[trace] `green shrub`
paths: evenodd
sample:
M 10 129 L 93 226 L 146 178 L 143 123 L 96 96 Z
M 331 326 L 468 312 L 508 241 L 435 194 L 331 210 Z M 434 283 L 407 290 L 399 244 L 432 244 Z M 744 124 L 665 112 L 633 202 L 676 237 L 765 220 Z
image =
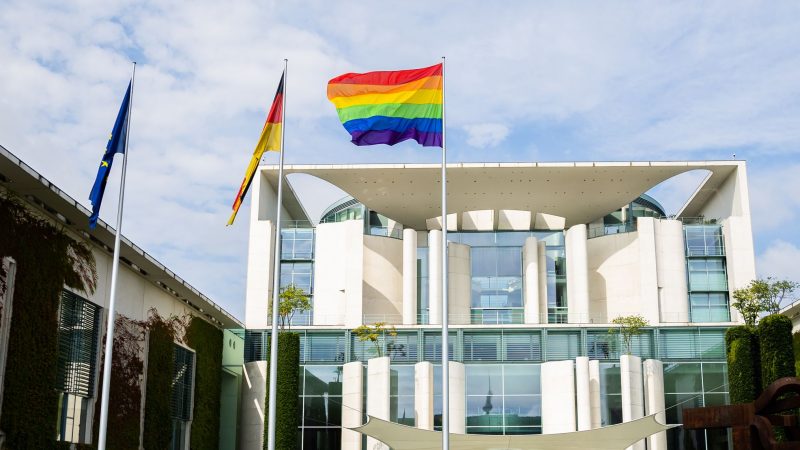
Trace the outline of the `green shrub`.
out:
M 795 375 L 800 377 L 800 333 L 794 333 L 793 336 L 793 345 L 795 360 Z
M 277 383 L 276 437 L 275 446 L 276 450 L 293 450 L 297 448 L 298 416 L 299 381 L 299 364 L 300 336 L 296 333 L 281 332 L 278 340 Z M 268 423 L 267 419 L 269 400 L 269 366 L 267 376 L 267 393 L 265 399 L 265 426 L 264 449 L 267 445 Z
M 2 417 L 0 427 L 6 434 L 6 446 L 13 450 L 36 449 L 49 449 L 55 446 L 56 426 L 58 418 L 58 393 L 55 389 L 57 374 L 58 311 L 63 285 L 92 293 L 97 280 L 93 257 L 89 248 L 75 241 L 47 221 L 34 215 L 19 202 L 0 193 L 0 257 L 11 256 L 17 261 L 13 310 L 8 345 Z
M 755 327 L 739 326 L 728 329 L 725 336 L 728 368 L 729 390 L 731 404 L 752 402 L 761 391 L 758 339 Z
M 186 332 L 187 343 L 196 353 L 193 419 L 191 429 L 191 446 L 192 450 L 217 449 L 219 441 L 220 402 L 223 332 L 199 317 L 194 317 Z
M 163 450 L 168 449 L 171 441 L 172 420 L 171 415 L 171 386 L 174 369 L 174 341 L 172 329 L 162 320 L 151 320 L 149 332 L 146 378 L 146 392 L 143 443 L 144 448 L 150 450 Z
M 762 389 L 778 379 L 785 377 L 795 376 L 795 359 L 793 346 L 791 318 L 778 314 L 774 314 L 765 317 L 760 320 L 758 327 L 761 370 L 761 381 Z

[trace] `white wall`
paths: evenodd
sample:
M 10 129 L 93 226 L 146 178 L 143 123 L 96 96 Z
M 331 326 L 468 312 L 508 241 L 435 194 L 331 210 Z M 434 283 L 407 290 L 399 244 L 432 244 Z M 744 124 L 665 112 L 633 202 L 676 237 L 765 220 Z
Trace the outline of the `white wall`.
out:
M 630 355 L 621 355 L 620 360 L 621 393 L 623 422 L 627 422 L 644 417 L 644 404 L 643 381 L 642 366 L 641 357 Z M 645 450 L 645 441 L 642 440 L 629 447 L 628 450 Z
M 658 307 L 659 301 L 658 274 L 656 252 L 656 219 L 648 217 L 639 217 L 637 220 L 637 232 L 639 240 L 639 256 L 638 260 L 639 266 L 640 312 L 647 322 L 654 324 L 659 322 L 660 315 Z
M 657 265 L 658 291 L 660 310 L 660 317 L 662 322 L 687 322 L 689 307 L 687 277 L 687 272 L 683 226 L 682 222 L 677 220 L 655 220 L 655 241 Z
M 403 324 L 403 240 L 386 237 L 365 235 L 363 239 L 364 244 L 363 253 L 363 284 L 362 288 L 363 302 L 363 312 L 366 322 L 370 323 L 379 321 L 394 324 Z
M 590 314 L 595 323 L 605 323 L 618 316 L 640 313 L 639 264 L 639 243 L 638 236 L 636 232 L 609 235 L 591 239 L 587 241 L 589 274 Z
M 523 303 L 524 309 L 524 323 L 531 324 L 539 324 L 541 315 L 539 292 L 540 294 L 539 277 L 540 268 L 539 265 L 539 247 L 537 238 L 533 237 L 528 237 L 525 242 L 523 248 L 523 275 L 524 299 Z
M 575 373 L 573 360 L 544 362 L 541 366 L 541 394 L 542 434 L 550 434 L 576 431 Z
M 403 289 L 403 310 L 403 319 L 402 323 L 405 325 L 413 325 L 417 323 L 417 243 L 418 234 L 417 231 L 410 228 L 403 229 L 403 271 L 402 275 Z
M 318 325 L 338 325 L 357 326 L 361 324 L 362 314 L 362 284 L 363 262 L 363 225 L 361 221 L 354 220 L 345 222 L 319 224 L 316 229 L 314 275 L 314 323 Z
M 244 366 L 244 373 L 241 397 L 239 427 L 239 450 L 263 450 L 264 420 L 266 414 L 265 403 L 267 367 L 267 361 L 248 362 Z
M 449 288 L 448 293 L 448 300 L 450 323 L 454 325 L 465 324 L 470 324 L 471 300 L 471 261 L 470 246 L 450 242 L 448 245 L 448 284 Z
M 343 365 L 342 379 L 342 410 L 341 414 L 342 422 L 341 450 L 361 450 L 362 446 L 362 439 L 360 433 L 347 429 L 362 425 L 363 401 L 364 386 L 363 385 L 363 363 L 359 361 L 354 361 Z
M 565 233 L 565 244 L 568 305 L 568 317 L 570 323 L 590 323 L 588 276 L 587 235 L 586 225 L 581 224 L 570 227 Z
M 434 407 L 433 403 L 434 385 L 434 378 L 433 363 L 425 361 L 415 364 L 415 419 L 417 428 L 429 430 L 433 430 L 434 422 Z
M 429 309 L 429 324 L 441 324 L 442 303 L 442 234 L 440 230 L 430 230 L 428 233 L 428 280 L 429 286 L 428 293 L 429 297 L 428 301 Z
M 390 418 L 390 404 L 389 400 L 390 390 L 390 358 L 385 356 L 369 359 L 367 367 L 367 414 L 376 418 L 388 421 Z M 367 436 L 367 448 L 371 450 L 389 450 L 389 447 L 376 439 Z

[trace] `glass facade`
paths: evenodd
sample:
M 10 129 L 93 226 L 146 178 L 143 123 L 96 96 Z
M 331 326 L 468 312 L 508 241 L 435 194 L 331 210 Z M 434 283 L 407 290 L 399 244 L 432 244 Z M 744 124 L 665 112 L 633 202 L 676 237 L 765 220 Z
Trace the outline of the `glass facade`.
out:
M 684 225 L 684 233 L 686 249 L 690 310 L 690 321 L 695 322 L 730 322 L 730 313 L 724 242 L 721 226 L 715 224 L 707 225 Z
M 471 323 L 480 324 L 516 324 L 523 323 L 523 304 L 522 293 L 523 285 L 522 252 L 525 241 L 530 236 L 546 243 L 547 305 L 547 323 L 565 323 L 567 319 L 566 262 L 564 244 L 564 235 L 562 231 L 509 231 L 491 232 L 458 232 L 448 233 L 448 241 L 469 245 L 471 254 Z
M 428 247 L 417 247 L 417 324 L 429 324 L 429 287 Z
M 480 434 L 535 434 L 541 432 L 541 363 L 584 356 L 600 361 L 601 417 L 603 426 L 621 423 L 622 413 L 618 334 L 609 334 L 607 328 L 535 328 L 515 329 L 486 327 L 481 329 L 453 328 L 450 337 L 450 357 L 465 364 L 465 397 L 467 433 Z M 668 423 L 680 423 L 682 408 L 718 404 L 727 401 L 727 367 L 725 361 L 724 326 L 649 328 L 634 339 L 633 353 L 645 359 L 654 358 L 664 361 L 665 397 Z M 376 355 L 372 344 L 359 342 L 350 331 L 300 329 L 294 330 L 300 334 L 302 402 L 300 436 L 303 449 L 340 449 L 342 364 L 352 361 L 364 361 Z M 414 362 L 431 361 L 434 369 L 434 429 L 441 429 L 441 341 L 438 329 L 399 330 L 397 336 L 384 337 L 380 342 L 382 352 L 392 358 L 389 398 L 390 421 L 415 426 L 414 399 Z M 689 432 L 676 429 L 669 432 L 670 449 L 708 449 L 727 448 L 727 434 L 715 432 Z M 246 360 L 264 360 L 268 351 L 265 330 L 248 330 L 246 337 Z M 369 382 L 365 367 L 364 396 Z
M 281 290 L 291 285 L 301 288 L 309 298 L 313 309 L 313 276 L 314 244 L 315 228 L 286 228 L 281 230 L 281 249 L 280 286 Z M 295 313 L 290 320 L 290 325 L 311 325 L 313 316 L 312 310 Z

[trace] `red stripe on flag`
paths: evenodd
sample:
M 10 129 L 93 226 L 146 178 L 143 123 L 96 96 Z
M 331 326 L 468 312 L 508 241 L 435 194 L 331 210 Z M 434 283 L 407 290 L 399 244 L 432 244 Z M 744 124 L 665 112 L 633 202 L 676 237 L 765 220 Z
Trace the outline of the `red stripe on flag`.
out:
M 391 85 L 408 83 L 419 79 L 442 74 L 442 63 L 425 68 L 394 71 L 377 71 L 365 73 L 349 73 L 341 75 L 330 80 L 328 84 L 356 84 L 379 85 Z

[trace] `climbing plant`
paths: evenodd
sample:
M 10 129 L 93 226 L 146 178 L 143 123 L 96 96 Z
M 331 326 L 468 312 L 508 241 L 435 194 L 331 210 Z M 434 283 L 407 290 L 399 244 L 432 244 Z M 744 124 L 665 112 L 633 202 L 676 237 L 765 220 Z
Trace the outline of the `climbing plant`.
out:
M 192 450 L 217 449 L 219 440 L 220 400 L 223 343 L 223 332 L 201 318 L 193 317 L 186 332 L 186 338 L 188 346 L 194 349 L 196 353 L 193 418 L 191 432 L 191 446 Z
M 6 434 L 6 445 L 12 449 L 41 448 L 54 448 L 58 410 L 58 394 L 56 390 L 58 322 L 57 314 L 63 286 L 89 293 L 93 293 L 97 282 L 95 262 L 89 246 L 72 238 L 61 228 L 46 218 L 27 208 L 23 203 L 4 192 L 0 192 L 0 256 L 12 256 L 17 262 L 14 299 L 14 310 L 9 334 L 2 417 L 0 427 Z
M 766 388 L 770 384 L 780 378 L 795 376 L 795 362 L 792 337 L 791 333 L 792 325 L 791 319 L 781 314 L 772 314 L 761 319 L 758 324 L 759 344 L 761 368 L 761 380 L 762 388 Z
M 300 337 L 298 333 L 281 332 L 278 341 L 276 416 L 276 437 L 275 446 L 276 450 L 296 450 L 297 446 L 297 431 L 299 424 L 298 415 L 299 381 L 299 363 Z M 269 431 L 265 425 L 264 449 L 267 448 L 267 435 Z M 269 405 L 269 388 L 267 392 L 264 405 Z M 269 387 L 269 369 L 268 367 L 266 383 Z
M 753 402 L 761 391 L 760 372 L 760 354 L 758 346 L 758 337 L 757 330 L 753 327 L 744 325 L 730 328 L 726 332 L 725 337 L 728 368 L 729 390 L 730 400 L 732 404 Z

